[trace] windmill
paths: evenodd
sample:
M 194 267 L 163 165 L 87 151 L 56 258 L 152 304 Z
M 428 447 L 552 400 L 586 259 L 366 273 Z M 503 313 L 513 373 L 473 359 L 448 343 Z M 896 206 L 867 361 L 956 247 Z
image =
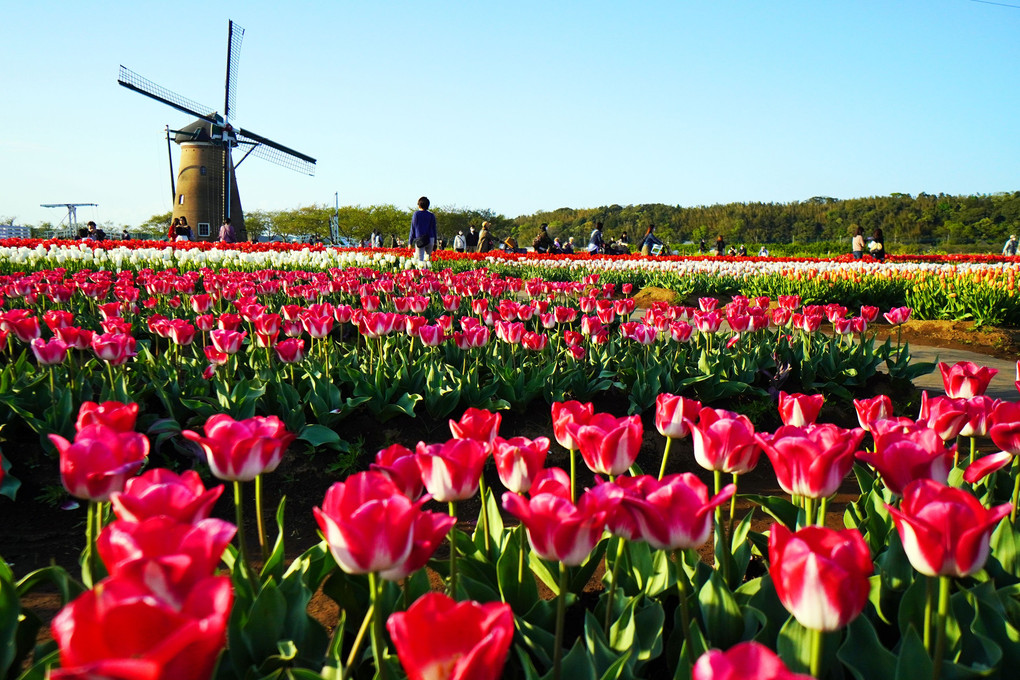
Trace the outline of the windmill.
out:
M 199 240 L 215 240 L 218 236 L 218 227 L 224 218 L 230 219 L 239 240 L 246 240 L 246 234 L 234 169 L 251 154 L 282 166 L 314 176 L 315 159 L 254 133 L 231 124 L 231 117 L 235 111 L 236 72 L 244 29 L 230 21 L 228 29 L 227 58 L 224 107 L 222 113 L 187 99 L 140 76 L 121 65 L 118 80 L 119 84 L 197 118 L 195 122 L 175 132 L 174 140 L 181 148 L 178 178 L 173 203 L 173 218 L 186 217 L 189 225 L 196 227 L 195 234 Z M 233 163 L 233 150 L 239 147 L 245 151 L 240 160 Z

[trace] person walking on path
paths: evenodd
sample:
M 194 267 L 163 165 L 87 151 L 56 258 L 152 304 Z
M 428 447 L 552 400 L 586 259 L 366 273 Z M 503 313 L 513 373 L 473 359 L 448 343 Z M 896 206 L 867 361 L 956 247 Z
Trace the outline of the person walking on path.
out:
M 437 237 L 437 227 L 435 214 L 428 210 L 430 203 L 428 197 L 423 196 L 418 199 L 418 209 L 412 216 L 409 238 L 409 242 L 415 249 L 415 258 L 420 261 L 426 261 L 435 248 Z

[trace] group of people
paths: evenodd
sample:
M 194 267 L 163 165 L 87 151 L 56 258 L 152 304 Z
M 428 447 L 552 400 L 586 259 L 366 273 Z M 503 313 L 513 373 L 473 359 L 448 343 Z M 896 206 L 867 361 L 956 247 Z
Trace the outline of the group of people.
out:
M 885 258 L 884 235 L 882 228 L 876 228 L 871 238 L 865 240 L 862 227 L 856 226 L 851 243 L 851 248 L 853 257 L 858 260 L 863 259 L 864 252 L 866 248 L 871 256 L 881 263 Z
M 167 240 L 178 242 L 185 242 L 193 240 L 194 233 L 185 216 L 181 216 L 172 220 L 167 236 Z M 218 234 L 218 241 L 226 243 L 233 243 L 237 241 L 237 236 L 234 228 L 231 223 L 230 217 L 224 219 Z

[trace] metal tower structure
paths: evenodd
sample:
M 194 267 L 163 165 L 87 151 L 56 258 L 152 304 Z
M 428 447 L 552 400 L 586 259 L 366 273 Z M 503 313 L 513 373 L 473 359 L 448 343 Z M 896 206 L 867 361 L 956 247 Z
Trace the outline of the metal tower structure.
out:
M 76 214 L 77 207 L 90 206 L 96 206 L 99 204 L 91 203 L 58 203 L 54 204 L 40 204 L 40 207 L 55 208 L 66 208 L 68 212 L 66 218 L 68 225 L 66 229 L 54 229 L 53 238 L 77 238 L 78 226 Z M 63 224 L 63 218 L 60 224 Z

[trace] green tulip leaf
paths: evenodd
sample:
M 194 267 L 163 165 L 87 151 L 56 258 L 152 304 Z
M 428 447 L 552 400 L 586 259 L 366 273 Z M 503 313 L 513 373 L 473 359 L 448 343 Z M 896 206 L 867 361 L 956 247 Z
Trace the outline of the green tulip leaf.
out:
M 837 657 L 851 672 L 857 680 L 873 680 L 879 678 L 891 678 L 895 676 L 897 660 L 897 656 L 883 647 L 873 626 L 866 616 L 859 616 L 848 625 L 846 639 L 837 652 Z
M 719 573 L 714 571 L 709 580 L 698 592 L 698 601 L 700 606 L 701 618 L 704 623 L 707 637 L 713 647 L 727 649 L 741 640 L 744 632 L 744 620 L 735 598 Z

